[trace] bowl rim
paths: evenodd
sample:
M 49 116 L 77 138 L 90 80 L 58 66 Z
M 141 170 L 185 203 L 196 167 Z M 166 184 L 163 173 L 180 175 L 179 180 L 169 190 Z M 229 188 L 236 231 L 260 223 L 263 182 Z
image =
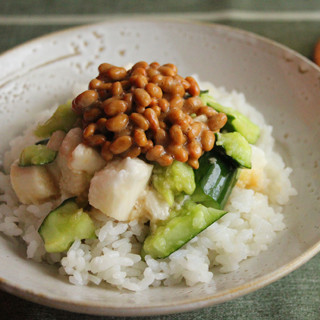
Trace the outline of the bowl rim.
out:
M 280 279 L 297 269 L 307 262 L 318 253 L 320 252 L 320 240 L 302 254 L 274 271 L 231 289 L 227 289 L 205 298 L 199 298 L 168 304 L 164 306 L 142 307 L 127 307 L 123 306 L 121 309 L 117 307 L 105 306 L 101 303 L 94 305 L 81 302 L 68 301 L 64 298 L 54 298 L 41 293 L 37 293 L 30 289 L 23 289 L 0 276 L 0 289 L 23 299 L 50 307 L 78 313 L 95 315 L 116 316 L 147 316 L 185 312 L 207 307 L 222 303 L 255 291 Z M 186 20 L 182 19 L 157 17 L 149 18 L 147 16 L 143 18 L 112 18 L 107 21 L 102 21 L 97 23 L 81 25 L 52 32 L 25 42 L 14 47 L 0 54 L 0 63 L 2 58 L 14 51 L 21 49 L 39 41 L 56 37 L 68 33 L 103 25 L 107 25 L 124 22 L 128 23 L 172 23 L 180 25 L 195 25 L 212 28 L 244 36 L 248 39 L 253 39 L 281 50 L 290 54 L 299 60 L 302 61 L 320 73 L 320 67 L 306 57 L 292 49 L 275 41 L 248 31 L 233 27 L 216 23 L 212 23 Z

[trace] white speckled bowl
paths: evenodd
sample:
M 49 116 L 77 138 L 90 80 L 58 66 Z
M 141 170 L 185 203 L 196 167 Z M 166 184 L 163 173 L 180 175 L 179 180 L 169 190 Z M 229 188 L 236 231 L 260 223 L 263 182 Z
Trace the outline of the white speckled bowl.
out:
M 0 118 L 1 154 L 7 148 L 9 139 L 13 137 L 33 119 L 33 113 L 57 102 L 61 103 L 71 97 L 71 89 L 76 82 L 87 82 L 97 74 L 97 65 L 106 61 L 121 65 L 140 60 L 166 62 L 173 62 L 179 66 L 179 73 L 183 75 L 198 73 L 201 79 L 210 81 L 227 88 L 245 92 L 248 101 L 259 109 L 273 126 L 278 148 L 288 165 L 294 169 L 291 179 L 300 194 L 291 200 L 285 211 L 287 230 L 281 233 L 267 251 L 242 263 L 238 272 L 216 275 L 217 288 L 198 286 L 191 288 L 182 286 L 174 288 L 156 288 L 139 293 L 123 292 L 94 286 L 86 287 L 75 287 L 58 275 L 55 267 L 30 261 L 25 258 L 25 249 L 0 234 L 0 282 L 2 289 L 27 299 L 50 306 L 77 312 L 106 315 L 135 315 L 158 314 L 191 310 L 219 303 L 258 289 L 284 276 L 307 261 L 320 250 L 320 226 L 319 203 L 320 177 L 319 173 L 320 147 L 320 69 L 298 54 L 280 45 L 249 33 L 222 26 L 180 22 L 170 22 L 125 20 L 72 29 L 37 39 L 10 51 L 0 56 L 1 75 L 0 80 Z

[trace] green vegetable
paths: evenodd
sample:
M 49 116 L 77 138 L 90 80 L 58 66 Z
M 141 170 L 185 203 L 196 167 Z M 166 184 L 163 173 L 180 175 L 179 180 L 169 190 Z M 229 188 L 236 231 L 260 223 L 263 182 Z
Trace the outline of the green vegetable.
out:
M 251 147 L 247 141 L 240 133 L 236 132 L 232 132 L 228 133 L 216 133 L 217 140 L 215 145 L 223 147 L 227 155 L 231 157 L 242 167 L 251 169 L 251 161 L 252 151 Z
M 45 248 L 47 252 L 62 252 L 68 250 L 72 243 L 77 239 L 89 239 L 96 238 L 95 233 L 95 227 L 93 222 L 89 215 L 83 211 L 83 209 L 78 206 L 73 198 L 65 201 L 57 208 L 49 213 L 43 222 L 38 231 L 45 243 Z
M 24 166 L 40 165 L 44 165 L 51 162 L 55 160 L 57 153 L 57 152 L 50 149 L 49 149 L 44 145 L 38 144 L 40 145 L 32 145 L 25 148 L 22 152 L 19 159 L 19 166 L 26 167 Z
M 195 170 L 196 189 L 191 198 L 194 202 L 201 203 L 206 206 L 219 209 L 223 209 L 238 178 L 238 164 L 233 159 L 219 151 L 216 146 L 212 151 L 205 153 L 199 160 L 199 169 Z
M 224 128 L 228 131 L 236 131 L 243 135 L 250 144 L 255 144 L 260 135 L 260 128 L 245 116 L 241 113 L 231 108 L 222 106 L 213 100 L 215 99 L 206 92 L 202 92 L 200 96 L 204 104 L 214 108 L 216 111 L 225 113 L 228 118 L 227 123 Z
M 44 138 L 49 137 L 54 131 L 61 130 L 67 132 L 72 128 L 76 121 L 78 116 L 73 112 L 71 105 L 71 101 L 68 101 L 66 104 L 60 105 L 51 117 L 43 124 L 38 125 L 34 132 L 37 137 Z
M 187 201 L 180 210 L 174 213 L 174 217 L 165 222 L 156 228 L 154 232 L 145 239 L 141 255 L 143 257 L 146 255 L 150 255 L 154 258 L 165 258 L 178 249 L 223 216 L 227 212 L 211 208 L 207 208 L 203 205 L 195 203 L 191 201 Z
M 152 176 L 152 183 L 154 187 L 163 197 L 170 206 L 174 204 L 174 197 L 183 192 L 187 194 L 192 194 L 195 189 L 195 185 L 194 174 L 193 170 L 188 164 L 177 161 L 174 161 L 171 166 L 166 167 L 162 167 L 159 165 L 155 165 Z

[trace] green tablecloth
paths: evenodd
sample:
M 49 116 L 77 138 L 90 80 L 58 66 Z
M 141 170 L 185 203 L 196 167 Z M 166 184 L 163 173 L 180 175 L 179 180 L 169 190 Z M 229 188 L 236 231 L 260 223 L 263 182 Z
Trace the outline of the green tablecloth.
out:
M 290 47 L 311 58 L 314 45 L 316 41 L 320 36 L 320 1 L 284 1 L 270 0 L 266 1 L 238 0 L 217 1 L 213 0 L 164 0 L 160 1 L 144 0 L 77 0 L 63 1 L 41 0 L 2 0 L 0 4 L 0 53 L 28 40 L 50 32 L 82 24 L 98 22 L 106 19 L 110 16 L 153 15 L 175 17 L 200 21 L 221 23 L 251 31 L 273 39 Z M 320 255 L 316 255 L 310 262 L 281 280 L 258 291 L 232 301 L 216 306 L 189 313 L 145 318 L 149 319 L 300 319 L 320 319 Z M 22 300 L 4 292 L 0 291 L 0 319 L 75 319 L 79 320 L 97 318 L 87 315 L 80 315 L 53 309 Z M 104 319 L 114 319 L 112 316 Z

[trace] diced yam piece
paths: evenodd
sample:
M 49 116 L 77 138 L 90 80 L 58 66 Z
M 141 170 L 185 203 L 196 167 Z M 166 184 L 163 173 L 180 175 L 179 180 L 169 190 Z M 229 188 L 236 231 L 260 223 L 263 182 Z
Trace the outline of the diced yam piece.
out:
M 130 221 L 135 219 L 156 221 L 159 220 L 164 220 L 168 218 L 170 214 L 170 206 L 164 199 L 154 188 L 150 187 L 146 187 L 146 188 L 139 197 L 135 203 L 133 208 L 130 213 L 129 218 Z
M 89 202 L 94 208 L 99 209 L 102 213 L 119 221 L 126 221 L 130 220 L 130 214 L 137 200 L 146 187 L 150 178 L 152 172 L 153 166 L 146 163 L 139 159 L 124 158 L 126 159 L 119 161 L 110 162 L 105 168 L 100 171 L 96 172 L 90 183 L 89 194 Z
M 47 147 L 48 148 L 55 151 L 58 151 L 66 135 L 64 131 L 58 130 L 59 131 L 55 131 L 51 136 L 48 142 Z
M 86 192 L 89 188 L 90 176 L 86 172 L 82 171 L 72 170 L 69 166 L 69 161 L 72 157 L 72 153 L 77 146 L 82 142 L 82 132 L 81 128 L 74 128 L 69 131 L 65 137 L 59 149 L 57 158 L 56 160 L 61 173 L 61 177 L 59 183 L 61 191 L 65 196 L 79 196 Z
M 252 147 L 252 169 L 243 169 L 240 171 L 240 175 L 236 185 L 241 188 L 246 189 L 252 189 L 257 192 L 265 193 L 269 184 L 269 181 L 265 173 L 265 168 L 267 161 L 264 152 L 260 149 L 254 146 L 250 146 Z
M 18 164 L 18 160 L 12 164 L 10 174 L 11 183 L 16 194 L 21 202 L 25 204 L 40 204 L 59 196 L 59 191 L 54 182 L 50 174 L 46 169 L 45 166 L 36 166 L 20 167 Z
M 59 154 L 66 157 L 71 156 L 71 155 L 73 151 L 82 141 L 82 129 L 80 128 L 72 128 L 67 134 L 63 140 L 59 149 Z
M 54 181 L 55 185 L 59 186 L 60 181 L 61 177 L 61 171 L 58 165 L 58 164 L 57 160 L 53 161 L 53 162 L 46 165 L 46 169 L 47 169 L 51 176 Z
M 66 135 L 67 134 L 63 131 L 59 130 L 54 132 L 51 136 L 49 142 L 48 140 L 47 148 L 48 148 L 55 151 L 59 151 L 61 145 Z M 59 185 L 59 182 L 61 178 L 61 172 L 57 162 L 56 160 L 46 165 L 47 170 L 49 171 L 54 180 L 56 185 Z
M 87 192 L 88 188 L 89 188 L 90 178 L 85 172 L 79 172 L 70 170 L 67 166 L 62 166 L 60 165 L 61 172 L 61 176 L 60 183 L 59 183 L 62 194 L 68 197 L 74 196 L 78 196 L 82 195 Z
M 164 220 L 168 218 L 170 214 L 169 212 L 170 208 L 170 206 L 161 196 L 157 191 L 150 189 L 147 193 L 145 199 L 145 206 L 148 211 L 150 216 L 150 220 Z
M 97 171 L 103 168 L 106 164 L 105 160 L 102 157 L 96 150 L 91 147 L 87 146 L 82 143 L 80 143 L 73 151 L 69 160 L 68 167 L 73 170 L 80 171 L 84 171 L 91 175 L 92 175 Z

